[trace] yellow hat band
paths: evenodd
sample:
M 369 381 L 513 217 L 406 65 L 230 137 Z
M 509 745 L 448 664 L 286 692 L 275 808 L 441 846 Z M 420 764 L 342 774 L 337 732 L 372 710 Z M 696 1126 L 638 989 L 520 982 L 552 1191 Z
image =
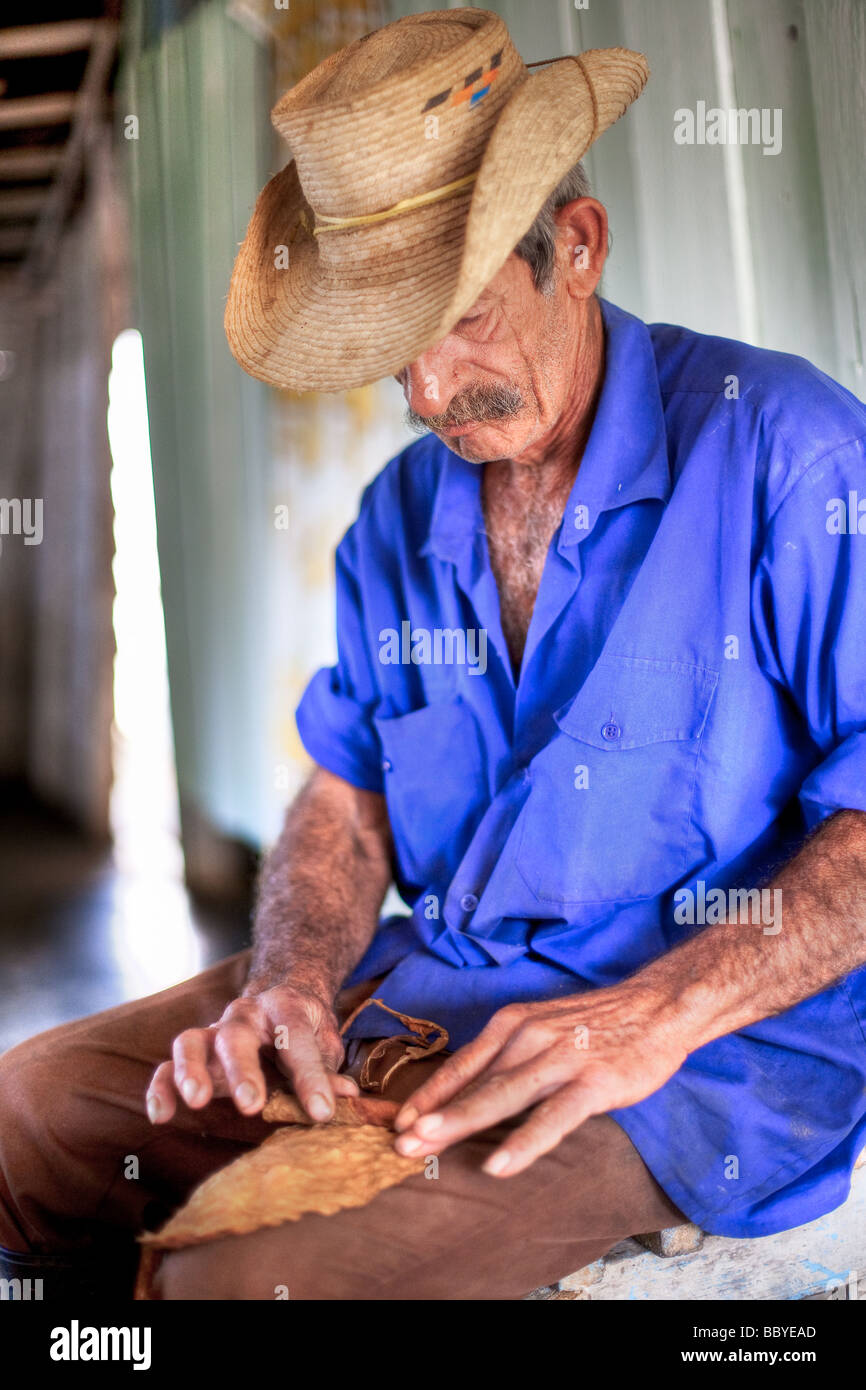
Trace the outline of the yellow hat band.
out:
M 317 214 L 317 225 L 312 229 L 314 235 L 318 236 L 324 232 L 377 223 L 399 215 L 410 210 L 437 202 L 470 186 L 477 179 L 477 171 L 432 190 L 402 200 L 390 207 L 375 213 L 350 217 L 335 217 Z

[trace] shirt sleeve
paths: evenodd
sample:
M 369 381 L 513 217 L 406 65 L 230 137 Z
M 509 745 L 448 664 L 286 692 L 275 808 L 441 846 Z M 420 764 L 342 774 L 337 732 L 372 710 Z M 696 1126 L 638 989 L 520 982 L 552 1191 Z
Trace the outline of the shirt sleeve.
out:
M 866 809 L 866 439 L 848 442 L 814 463 L 796 483 L 772 517 L 755 573 L 752 610 L 759 660 L 770 678 L 784 684 L 805 721 L 820 758 L 800 788 L 800 800 L 809 828 L 839 809 Z
M 382 793 L 384 789 L 381 749 L 372 716 L 381 696 L 366 634 L 362 597 L 357 564 L 357 533 L 354 525 L 345 535 L 336 552 L 336 613 L 338 660 L 333 667 L 320 669 L 310 680 L 296 712 L 297 727 L 304 747 L 317 764 L 363 790 Z

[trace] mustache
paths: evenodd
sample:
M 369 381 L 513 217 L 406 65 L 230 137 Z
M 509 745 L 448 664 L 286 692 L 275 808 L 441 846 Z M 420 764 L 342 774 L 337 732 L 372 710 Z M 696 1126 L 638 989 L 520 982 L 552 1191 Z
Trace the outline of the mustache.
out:
M 476 384 L 456 393 L 445 412 L 437 415 L 423 416 L 408 406 L 405 412 L 405 422 L 415 433 L 422 434 L 448 427 L 512 418 L 524 408 L 524 399 L 518 387 L 501 384 Z

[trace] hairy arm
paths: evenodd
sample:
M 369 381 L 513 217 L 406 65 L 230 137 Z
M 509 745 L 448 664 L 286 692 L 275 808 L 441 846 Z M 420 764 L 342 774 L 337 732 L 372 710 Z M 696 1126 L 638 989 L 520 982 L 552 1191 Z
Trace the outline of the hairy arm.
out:
M 263 866 L 254 924 L 254 943 L 250 971 L 241 997 L 230 1002 L 219 1020 L 206 1028 L 187 1028 L 173 1043 L 172 1060 L 160 1064 L 147 1091 L 148 1113 L 153 1123 L 165 1123 L 174 1115 L 179 1094 L 191 1109 L 200 1109 L 216 1096 L 231 1096 L 240 1112 L 250 1115 L 262 1110 L 267 1094 L 260 1053 L 266 1052 L 287 1076 L 300 1100 L 315 1121 L 332 1117 L 335 1096 L 357 1093 L 354 1081 L 337 1073 L 344 1054 L 333 1003 L 342 982 L 358 961 L 375 933 L 380 908 L 390 880 L 391 839 L 384 797 L 360 790 L 320 768 L 314 772 L 288 812 L 282 833 Z
M 842 811 L 824 821 L 794 859 L 774 878 L 770 888 L 777 895 L 782 914 L 770 927 L 765 919 L 722 923 L 710 927 L 639 973 L 634 979 L 659 997 L 667 1014 L 676 1020 L 690 1051 L 718 1037 L 778 1013 L 819 992 L 866 962 L 866 812 Z
M 255 915 L 253 954 L 244 995 L 258 994 L 273 986 L 290 981 L 332 1003 L 344 979 L 359 961 L 376 931 L 379 911 L 390 881 L 390 833 L 384 797 L 358 789 L 323 769 L 316 769 L 288 812 L 283 830 L 262 869 Z
M 709 927 L 617 985 L 551 1001 L 511 1005 L 497 1012 L 477 1038 L 457 1052 L 410 1098 L 397 1117 L 400 1152 L 438 1152 L 461 1139 L 534 1105 L 531 1115 L 484 1164 L 496 1176 L 509 1176 L 524 1169 L 590 1116 L 637 1103 L 666 1083 L 691 1052 L 712 1040 L 791 1007 L 866 963 L 866 812 L 842 811 L 827 820 L 769 886 L 781 895 L 781 931 L 761 920 L 726 921 Z

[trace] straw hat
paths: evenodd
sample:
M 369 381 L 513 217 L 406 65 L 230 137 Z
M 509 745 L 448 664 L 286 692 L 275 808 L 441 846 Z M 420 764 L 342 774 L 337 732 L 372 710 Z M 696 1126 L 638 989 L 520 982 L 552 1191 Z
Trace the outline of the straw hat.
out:
M 649 72 L 644 55 L 621 48 L 591 50 L 551 62 L 530 75 L 499 16 L 479 8 L 441 10 L 405 17 L 354 42 L 326 59 L 280 99 L 270 116 L 295 157 L 261 192 L 234 266 L 224 320 L 231 351 L 248 373 L 271 384 L 298 390 L 330 391 L 359 386 L 396 372 L 450 331 L 505 262 L 560 179 L 641 92 Z

